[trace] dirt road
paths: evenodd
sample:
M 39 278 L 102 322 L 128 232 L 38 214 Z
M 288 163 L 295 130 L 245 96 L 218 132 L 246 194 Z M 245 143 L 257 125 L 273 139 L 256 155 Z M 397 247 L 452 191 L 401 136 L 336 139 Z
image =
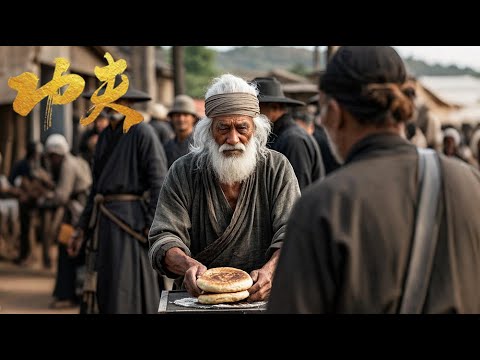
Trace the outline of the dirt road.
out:
M 80 308 L 74 308 L 58 310 L 50 309 L 49 305 L 52 301 L 52 293 L 55 281 L 55 275 L 53 271 L 48 271 L 41 268 L 40 264 L 34 264 L 28 267 L 24 266 L 18 266 L 6 261 L 0 261 L 0 314 L 78 314 Z

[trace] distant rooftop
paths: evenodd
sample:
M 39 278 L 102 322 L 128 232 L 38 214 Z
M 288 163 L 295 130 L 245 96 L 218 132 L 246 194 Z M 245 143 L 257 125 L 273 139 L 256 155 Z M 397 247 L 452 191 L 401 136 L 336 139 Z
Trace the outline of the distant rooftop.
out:
M 418 79 L 425 86 L 434 92 L 438 97 L 447 102 L 463 106 L 472 106 L 480 104 L 480 79 L 467 75 L 462 76 L 425 76 Z

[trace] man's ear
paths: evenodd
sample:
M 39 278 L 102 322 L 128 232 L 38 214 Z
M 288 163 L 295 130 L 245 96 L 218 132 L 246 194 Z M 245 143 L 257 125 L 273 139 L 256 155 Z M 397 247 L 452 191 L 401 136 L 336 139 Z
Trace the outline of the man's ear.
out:
M 327 107 L 328 105 L 329 123 L 329 127 L 330 126 L 337 130 L 342 129 L 345 125 L 345 123 L 343 111 L 339 104 L 334 98 L 329 98 Z

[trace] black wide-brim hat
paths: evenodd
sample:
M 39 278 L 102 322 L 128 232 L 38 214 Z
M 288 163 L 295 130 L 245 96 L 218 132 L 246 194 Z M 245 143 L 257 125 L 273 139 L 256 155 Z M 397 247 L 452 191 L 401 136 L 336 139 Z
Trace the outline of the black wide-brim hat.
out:
M 142 91 L 136 89 L 132 87 L 130 82 L 127 92 L 119 99 L 130 100 L 136 102 L 145 102 L 153 99 L 146 93 Z M 81 97 L 87 98 L 91 98 L 91 97 L 97 89 L 91 91 L 84 92 Z M 118 74 L 115 79 L 115 84 L 114 88 L 116 88 L 122 81 L 121 77 Z M 107 84 L 99 91 L 98 95 L 100 96 L 104 94 L 107 87 Z
M 291 106 L 303 106 L 307 105 L 303 102 L 289 98 L 285 96 L 282 89 L 281 84 L 275 77 L 258 77 L 252 80 L 252 82 L 257 84 L 257 89 L 259 90 L 258 99 L 260 103 L 280 103 L 285 104 Z

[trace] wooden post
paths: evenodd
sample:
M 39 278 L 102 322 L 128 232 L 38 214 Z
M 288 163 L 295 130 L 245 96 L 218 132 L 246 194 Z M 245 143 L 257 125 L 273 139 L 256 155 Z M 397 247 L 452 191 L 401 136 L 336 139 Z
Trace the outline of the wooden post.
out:
M 333 55 L 338 49 L 341 46 L 328 46 L 327 49 L 327 63 Z
M 313 57 L 313 70 L 315 71 L 319 71 L 320 69 L 320 55 L 319 46 L 315 46 L 314 48 Z
M 153 106 L 157 101 L 157 90 L 156 67 L 156 53 L 155 46 L 147 46 L 145 50 L 146 51 L 145 70 L 146 80 L 145 87 L 147 92 L 150 96 L 152 100 L 147 103 L 148 110 L 151 110 Z
M 184 77 L 185 79 L 184 60 L 183 62 L 184 56 L 184 47 L 180 46 L 172 46 L 172 57 L 174 81 L 174 88 L 175 96 L 185 94 L 185 84 Z

